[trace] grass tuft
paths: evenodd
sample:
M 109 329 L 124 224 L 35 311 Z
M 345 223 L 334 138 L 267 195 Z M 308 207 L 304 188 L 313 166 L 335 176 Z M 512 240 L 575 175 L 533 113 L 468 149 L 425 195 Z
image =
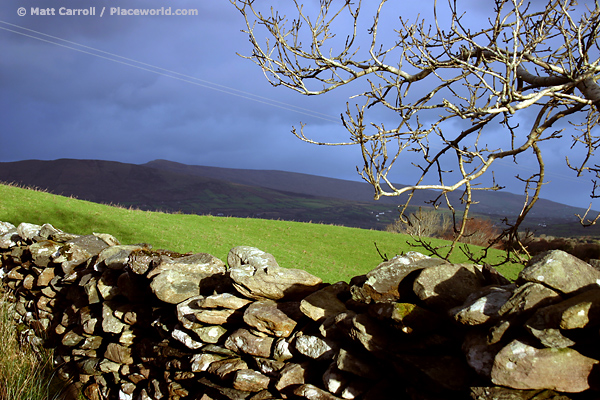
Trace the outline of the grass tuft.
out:
M 14 321 L 15 306 L 8 299 L 8 293 L 1 293 L 0 298 L 0 400 L 61 400 L 66 399 L 63 393 L 65 386 L 54 373 L 54 369 L 52 365 L 52 351 L 48 349 L 42 349 L 38 351 L 28 344 L 20 345 L 18 339 L 18 331 Z

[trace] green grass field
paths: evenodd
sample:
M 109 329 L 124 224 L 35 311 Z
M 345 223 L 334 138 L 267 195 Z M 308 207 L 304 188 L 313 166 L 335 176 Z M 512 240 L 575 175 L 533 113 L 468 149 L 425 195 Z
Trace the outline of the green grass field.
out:
M 322 278 L 325 282 L 347 281 L 352 277 L 366 273 L 376 267 L 382 260 L 378 254 L 374 244 L 389 257 L 412 250 L 421 250 L 407 244 L 411 237 L 387 232 L 318 224 L 254 219 L 176 214 L 133 210 L 88 202 L 8 185 L 0 185 L 0 220 L 17 224 L 27 222 L 39 224 L 48 223 L 64 231 L 79 234 L 89 234 L 93 232 L 110 233 L 124 244 L 149 243 L 154 247 L 180 252 L 204 252 L 209 253 L 225 261 L 229 250 L 238 245 L 252 246 L 273 254 L 282 267 L 303 269 Z M 508 278 L 516 278 L 521 266 L 510 264 L 497 268 Z M 458 250 L 450 260 L 459 264 L 469 260 Z M 488 262 L 496 263 L 502 255 L 502 251 L 492 251 Z
M 174 214 L 141 211 L 103 205 L 7 185 L 0 185 L 0 219 L 17 225 L 22 222 L 42 224 L 49 223 L 64 231 L 80 234 L 89 234 L 93 232 L 111 233 L 124 244 L 147 242 L 155 247 L 181 252 L 206 252 L 225 260 L 230 249 L 239 245 L 247 245 L 257 247 L 274 255 L 281 266 L 291 268 L 300 268 L 320 277 L 327 282 L 347 281 L 353 277 L 370 271 L 382 261 L 374 245 L 375 241 L 381 252 L 391 257 L 396 254 L 412 250 L 420 250 L 407 244 L 411 237 L 387 232 L 327 225 L 280 221 Z M 20 348 L 16 345 L 15 332 L 8 303 L 0 296 L 0 337 L 3 344 L 0 348 L 0 399 L 26 399 L 37 400 L 62 399 L 61 389 L 52 378 L 52 369 L 49 363 L 51 353 L 43 354 L 46 361 L 40 362 L 38 355 L 30 350 Z M 520 270 L 520 265 L 504 265 L 498 269 L 508 278 L 515 278 Z M 457 262 L 468 262 L 465 256 L 458 252 L 450 261 Z M 489 262 L 495 262 L 503 254 L 499 251 L 493 251 Z

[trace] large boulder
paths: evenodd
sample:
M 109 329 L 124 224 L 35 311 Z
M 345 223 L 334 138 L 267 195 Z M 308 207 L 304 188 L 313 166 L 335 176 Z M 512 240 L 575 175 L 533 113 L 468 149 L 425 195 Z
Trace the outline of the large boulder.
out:
M 423 270 L 415 280 L 413 287 L 415 293 L 423 302 L 428 307 L 436 311 L 445 312 L 454 307 L 462 305 L 472 293 L 487 285 L 485 277 L 480 266 L 467 264 L 452 264 L 448 265 L 440 265 L 429 268 Z
M 590 285 L 597 286 L 600 281 L 600 271 L 581 260 L 561 250 L 552 250 L 538 255 L 532 259 L 527 267 L 523 269 L 519 275 L 518 282 L 536 282 L 542 284 L 562 293 L 570 293 L 578 291 Z
M 495 384 L 516 389 L 549 389 L 571 393 L 576 393 L 584 391 L 590 388 L 590 373 L 598 361 L 584 356 L 575 350 L 568 348 L 561 349 L 549 348 L 538 349 L 518 340 L 514 340 L 502 349 L 495 357 L 491 373 L 492 380 Z
M 481 290 L 476 292 L 469 296 L 463 305 L 450 310 L 449 313 L 457 322 L 467 325 L 481 325 L 497 319 L 499 311 L 506 302 L 512 295 L 515 288 L 514 285 L 509 285 L 505 286 L 490 286 L 486 287 Z
M 199 253 L 193 255 L 176 258 L 171 258 L 166 256 L 162 256 L 160 264 L 148 274 L 148 278 L 152 279 L 150 286 L 157 298 L 167 303 L 173 304 L 177 304 L 189 298 L 200 294 L 203 281 L 212 281 L 214 275 L 226 273 L 226 265 L 219 259 L 209 254 L 203 253 Z
M 59 253 L 53 260 L 56 263 L 61 263 L 63 272 L 67 275 L 70 274 L 74 269 L 76 267 L 86 262 L 90 258 L 99 254 L 103 250 L 109 246 L 106 242 L 94 235 L 87 235 L 77 237 L 66 242 L 64 246 L 61 247 Z
M 410 276 L 414 276 L 418 271 L 428 268 L 441 265 L 448 265 L 449 263 L 445 260 L 429 257 L 417 252 L 411 251 L 403 255 L 399 255 L 378 265 L 375 269 L 366 274 L 364 283 L 360 286 L 353 286 L 352 291 L 353 299 L 362 302 L 385 302 L 396 301 L 400 299 L 402 290 L 401 285 L 406 278 Z M 406 285 L 409 292 L 411 281 Z
M 256 248 L 245 246 L 239 246 L 231 250 L 228 256 L 228 263 L 230 267 L 230 276 L 237 291 L 244 296 L 257 300 L 264 299 L 278 300 L 287 299 L 297 299 L 302 298 L 324 286 L 322 280 L 303 270 L 282 268 L 276 262 L 273 256 Z
M 244 313 L 243 318 L 244 322 L 251 327 L 261 332 L 278 337 L 289 337 L 298 323 L 279 308 L 277 303 L 271 300 L 263 300 L 257 301 L 248 306 Z
M 322 321 L 327 318 L 348 310 L 345 304 L 340 298 L 340 296 L 349 292 L 349 285 L 344 282 L 337 282 L 309 295 L 302 300 L 300 306 L 300 310 L 308 317 L 314 321 Z

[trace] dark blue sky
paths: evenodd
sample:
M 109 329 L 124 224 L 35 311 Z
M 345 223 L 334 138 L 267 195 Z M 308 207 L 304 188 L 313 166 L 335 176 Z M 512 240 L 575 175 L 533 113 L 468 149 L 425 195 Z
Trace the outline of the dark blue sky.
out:
M 256 65 L 235 53 L 250 54 L 250 44 L 241 29 L 245 28 L 243 18 L 228 1 L 143 0 L 5 0 L 0 5 L 0 131 L 0 161 L 70 158 L 111 160 L 132 163 L 143 163 L 159 158 L 190 164 L 253 169 L 275 169 L 355 180 L 359 179 L 355 166 L 361 162 L 359 148 L 314 146 L 301 142 L 290 133 L 292 127 L 305 123 L 308 136 L 321 140 L 347 140 L 348 134 L 339 121 L 353 92 L 351 88 L 335 91 L 323 96 L 305 97 L 284 88 L 272 88 Z M 574 174 L 563 165 L 569 141 L 545 148 L 549 183 L 544 188 L 542 196 L 563 203 L 585 207 L 589 204 L 590 180 L 577 181 Z M 510 191 L 521 194 L 523 185 L 513 177 L 533 172 L 528 156 L 519 158 L 519 165 L 500 160 L 495 168 L 496 180 Z M 147 8 L 198 9 L 199 16 L 110 16 L 110 6 L 125 8 Z M 430 16 L 433 1 L 411 2 L 392 0 L 386 4 L 386 17 L 392 25 L 402 5 L 402 16 Z M 80 8 L 96 6 L 97 16 L 31 16 L 31 7 L 48 8 Z M 417 178 L 408 161 L 399 163 L 392 177 L 394 182 L 412 184 Z M 483 1 L 464 1 L 472 21 L 481 23 L 490 12 Z M 393 116 L 376 110 L 370 116 L 374 122 L 393 120 Z M 306 1 L 307 11 L 318 2 Z M 27 14 L 22 17 L 17 14 L 21 6 Z M 105 16 L 98 15 L 105 6 Z M 410 4 L 421 8 L 411 10 Z

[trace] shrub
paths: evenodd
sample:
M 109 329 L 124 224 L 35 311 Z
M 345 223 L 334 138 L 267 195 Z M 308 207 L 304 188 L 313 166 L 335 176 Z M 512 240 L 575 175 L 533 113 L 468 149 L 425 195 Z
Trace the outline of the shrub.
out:
M 386 227 L 386 231 L 397 233 L 406 234 L 417 237 L 440 237 L 451 227 L 451 220 L 448 214 L 439 212 L 433 209 L 423 210 L 420 206 L 418 210 L 406 217 L 406 222 L 404 222 L 399 218 L 391 224 Z
M 486 247 L 499 235 L 500 231 L 493 223 L 490 219 L 472 218 L 466 221 L 466 223 L 463 235 L 459 241 L 463 243 Z M 459 227 L 455 230 L 449 231 L 442 237 L 452 241 L 459 230 Z

